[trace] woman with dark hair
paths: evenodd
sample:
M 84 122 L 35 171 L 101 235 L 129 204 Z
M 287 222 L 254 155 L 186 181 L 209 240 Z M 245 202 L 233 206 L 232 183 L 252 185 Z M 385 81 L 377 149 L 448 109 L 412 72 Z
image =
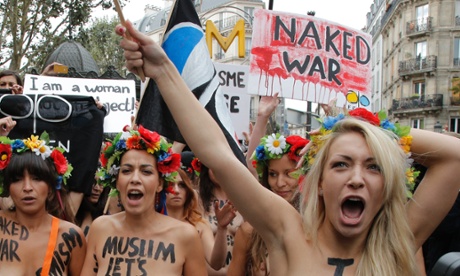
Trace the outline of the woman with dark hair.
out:
M 236 214 L 232 204 L 225 205 L 222 209 L 217 206 L 217 201 L 215 207 L 218 227 L 215 239 L 213 233 L 209 224 L 202 216 L 199 209 L 196 193 L 192 187 L 191 181 L 185 171 L 180 168 L 174 182 L 169 182 L 169 188 L 171 192 L 166 195 L 166 207 L 168 216 L 173 217 L 182 221 L 187 222 L 194 226 L 198 232 L 203 246 L 207 263 L 213 270 L 219 270 L 224 264 L 227 252 L 227 225 L 232 221 Z
M 99 274 L 112 275 L 205 275 L 206 271 L 204 254 L 197 231 L 192 225 L 177 220 L 162 214 L 164 209 L 159 196 L 164 189 L 168 189 L 167 183 L 172 182 L 180 166 L 180 155 L 172 152 L 170 144 L 157 133 L 139 126 L 138 130 L 132 130 L 120 133 L 116 136 L 111 145 L 104 150 L 101 159 L 104 174 L 98 173 L 105 186 L 109 186 L 118 192 L 124 211 L 119 213 L 100 217 L 93 221 L 88 236 L 88 248 L 82 273 L 86 276 Z
M 1 224 L 0 239 L 3 243 L 0 255 L 0 275 L 80 275 L 86 248 L 86 243 L 83 233 L 79 227 L 69 222 L 58 218 L 63 216 L 63 210 L 64 202 L 61 196 L 61 191 L 69 178 L 72 168 L 62 153 L 60 148 L 51 149 L 48 145 L 48 137 L 45 132 L 39 139 L 35 136 L 22 140 L 11 140 L 5 137 L 0 137 L 0 153 L 1 157 L 0 168 L 0 175 L 3 181 L 2 189 L 5 195 L 10 195 L 15 207 L 10 210 L 0 210 L 0 218 Z
M 23 94 L 23 82 L 21 78 L 17 72 L 15 71 L 9 70 L 5 70 L 1 72 L 0 73 L 0 89 L 4 89 L 9 91 L 9 93 L 14 94 Z

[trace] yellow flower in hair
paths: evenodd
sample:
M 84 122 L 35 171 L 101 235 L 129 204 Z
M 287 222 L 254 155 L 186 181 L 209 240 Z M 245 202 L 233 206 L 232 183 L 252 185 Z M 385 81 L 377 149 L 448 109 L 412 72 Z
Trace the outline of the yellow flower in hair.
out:
M 23 142 L 30 150 L 36 149 L 40 147 L 42 143 L 43 142 L 39 140 L 39 136 L 30 135 L 32 136 Z
M 399 142 L 401 147 L 405 153 L 411 152 L 410 151 L 410 150 L 412 142 L 412 136 L 409 135 L 401 137 Z
M 147 152 L 151 154 L 153 154 L 157 151 L 160 150 L 160 140 L 159 140 L 156 142 L 152 143 L 151 147 L 152 145 L 152 147 L 147 148 Z

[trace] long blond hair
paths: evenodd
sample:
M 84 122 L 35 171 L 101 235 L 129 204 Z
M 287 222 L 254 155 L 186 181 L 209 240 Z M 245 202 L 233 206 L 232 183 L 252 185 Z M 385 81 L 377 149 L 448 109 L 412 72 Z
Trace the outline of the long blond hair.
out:
M 316 241 L 319 229 L 325 218 L 325 206 L 323 198 L 319 196 L 319 185 L 322 175 L 322 171 L 330 151 L 331 146 L 338 137 L 346 133 L 355 132 L 362 134 L 381 169 L 384 179 L 383 204 L 375 218 L 368 233 L 362 257 L 358 266 L 356 275 L 417 275 L 417 268 L 415 259 L 414 238 L 409 226 L 405 208 L 406 198 L 405 173 L 406 163 L 406 156 L 396 141 L 397 137 L 393 134 L 361 120 L 353 118 L 346 118 L 337 123 L 332 133 L 324 137 L 324 144 L 315 157 L 315 161 L 307 175 L 302 196 L 301 211 L 306 235 L 309 240 Z

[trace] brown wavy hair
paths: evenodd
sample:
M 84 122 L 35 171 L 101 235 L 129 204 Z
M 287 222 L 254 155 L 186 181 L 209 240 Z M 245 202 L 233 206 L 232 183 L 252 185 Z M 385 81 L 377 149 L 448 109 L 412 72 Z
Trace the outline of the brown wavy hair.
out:
M 183 181 L 185 185 L 184 185 L 186 192 L 186 197 L 184 205 L 184 213 L 186 221 L 195 226 L 199 222 L 204 221 L 201 214 L 199 210 L 198 199 L 197 195 L 195 191 L 192 187 L 192 183 L 190 179 L 185 171 L 179 168 L 178 172 Z

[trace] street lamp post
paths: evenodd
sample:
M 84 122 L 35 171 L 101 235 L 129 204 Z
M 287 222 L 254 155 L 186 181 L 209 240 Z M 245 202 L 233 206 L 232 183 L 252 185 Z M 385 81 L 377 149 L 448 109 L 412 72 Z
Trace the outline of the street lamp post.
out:
M 434 132 L 438 133 L 442 133 L 442 125 L 438 120 L 434 125 Z

